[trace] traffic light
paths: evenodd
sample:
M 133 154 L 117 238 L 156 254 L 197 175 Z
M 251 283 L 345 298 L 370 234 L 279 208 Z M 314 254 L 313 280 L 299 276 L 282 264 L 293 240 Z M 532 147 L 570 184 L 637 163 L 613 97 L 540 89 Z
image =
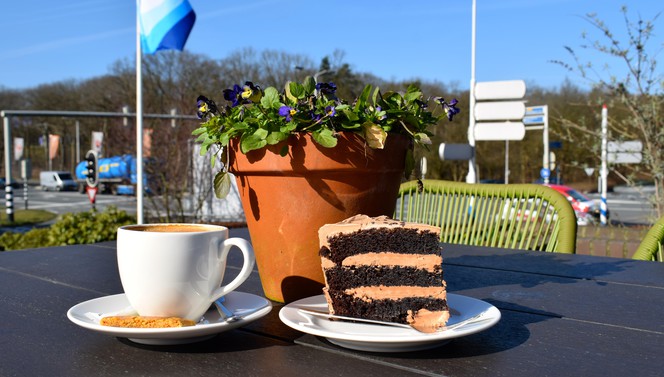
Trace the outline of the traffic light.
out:
M 86 170 L 83 172 L 86 177 L 86 182 L 88 186 L 92 187 L 96 187 L 98 183 L 98 168 L 97 170 L 98 158 L 96 152 L 93 150 L 91 150 L 86 153 L 85 159 L 86 161 Z

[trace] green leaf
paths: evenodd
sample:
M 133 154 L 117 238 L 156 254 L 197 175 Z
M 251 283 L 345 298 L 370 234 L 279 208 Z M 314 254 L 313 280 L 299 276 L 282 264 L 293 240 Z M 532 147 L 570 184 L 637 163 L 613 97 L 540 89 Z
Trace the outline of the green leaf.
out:
M 262 148 L 267 145 L 266 139 L 255 134 L 251 135 L 245 135 L 241 139 L 240 144 L 240 148 L 242 153 L 246 153 L 250 151 Z
M 192 131 L 192 135 L 199 135 L 206 132 L 207 130 L 207 128 L 205 127 L 200 127 Z
M 355 105 L 354 110 L 355 112 L 360 111 L 360 109 L 365 108 L 367 104 L 368 99 L 371 93 L 372 86 L 370 85 L 366 85 L 363 90 L 361 94 L 358 98 Z
M 231 179 L 228 173 L 223 170 L 215 175 L 213 183 L 214 187 L 215 196 L 219 199 L 223 199 L 229 194 L 231 185 Z
M 266 139 L 269 133 L 269 131 L 267 130 L 262 128 L 258 128 L 254 133 L 254 136 L 261 139 Z
M 292 96 L 294 98 L 293 102 L 297 102 L 298 99 L 302 99 L 305 98 L 305 89 L 303 85 L 296 82 L 290 82 L 287 88 L 290 92 Z
M 288 134 L 287 133 L 279 132 L 272 132 L 266 137 L 267 144 L 272 145 L 274 145 L 288 138 Z
M 305 95 L 308 96 L 313 95 L 314 91 L 315 91 L 316 83 L 313 77 L 309 76 L 307 76 L 304 81 L 303 84 Z
M 276 88 L 272 87 L 269 87 L 265 89 L 264 95 L 261 99 L 261 105 L 266 108 L 273 108 L 278 109 L 281 105 L 278 92 Z
M 357 113 L 348 109 L 344 109 L 342 110 L 341 110 L 349 121 L 356 121 L 359 119 Z M 339 111 L 338 107 L 337 110 L 338 111 Z
M 415 140 L 420 143 L 423 144 L 430 145 L 433 143 L 432 142 L 428 135 L 424 133 L 415 133 L 414 136 Z
M 337 146 L 337 140 L 332 130 L 327 128 L 321 128 L 319 131 L 312 132 L 312 136 L 315 141 L 319 144 L 325 147 L 330 148 Z
M 374 90 L 372 98 L 372 102 L 375 106 L 377 104 L 379 99 L 380 99 L 380 92 L 379 87 L 376 87 Z
M 200 155 L 202 156 L 206 155 L 210 144 L 203 143 L 202 145 L 201 143 Z
M 412 102 L 417 99 L 421 98 L 422 94 L 421 92 L 417 91 L 409 91 L 404 95 L 404 99 L 408 102 Z

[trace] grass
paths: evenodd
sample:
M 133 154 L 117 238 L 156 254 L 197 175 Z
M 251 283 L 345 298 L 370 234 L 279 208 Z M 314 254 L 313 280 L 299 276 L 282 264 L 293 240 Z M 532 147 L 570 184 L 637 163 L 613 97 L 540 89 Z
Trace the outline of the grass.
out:
M 42 210 L 30 210 L 32 209 L 25 210 L 17 209 L 14 213 L 14 222 L 12 223 L 9 222 L 4 208 L 2 208 L 0 214 L 0 226 L 21 226 L 32 225 L 44 222 L 49 221 L 56 218 L 57 214 L 48 211 Z

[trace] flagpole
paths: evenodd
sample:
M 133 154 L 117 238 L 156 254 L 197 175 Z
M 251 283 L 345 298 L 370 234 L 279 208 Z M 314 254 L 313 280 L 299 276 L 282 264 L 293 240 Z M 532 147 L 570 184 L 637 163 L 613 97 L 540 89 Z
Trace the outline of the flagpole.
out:
M 143 213 L 143 126 L 143 115 L 142 92 L 142 55 L 141 44 L 140 21 L 140 0 L 137 0 L 136 19 L 136 107 L 136 164 L 137 182 L 136 187 L 137 209 L 137 224 L 144 224 Z
M 468 142 L 472 151 L 472 155 L 469 161 L 469 167 L 466 179 L 466 183 L 477 183 L 476 162 L 476 142 L 474 134 L 475 124 L 475 117 L 474 113 L 475 101 L 475 87 L 476 83 L 475 72 L 476 58 L 475 54 L 476 46 L 476 0 L 472 0 L 471 31 L 471 74 L 469 96 L 469 113 Z

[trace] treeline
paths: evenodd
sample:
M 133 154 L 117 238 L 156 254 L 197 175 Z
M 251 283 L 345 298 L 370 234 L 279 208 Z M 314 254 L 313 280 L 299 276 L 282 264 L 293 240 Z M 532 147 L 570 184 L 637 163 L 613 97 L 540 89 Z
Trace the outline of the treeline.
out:
M 222 90 L 249 80 L 263 87 L 274 86 L 281 88 L 288 80 L 300 80 L 309 75 L 319 75 L 318 80 L 337 83 L 339 98 L 354 99 L 366 84 L 378 85 L 381 89 L 405 89 L 412 81 L 394 82 L 366 73 L 352 71 L 352 65 L 344 61 L 344 54 L 338 50 L 316 63 L 306 56 L 275 51 L 258 52 L 249 48 L 235 52 L 221 60 L 214 60 L 202 55 L 169 51 L 145 56 L 143 62 L 143 97 L 145 113 L 169 114 L 173 108 L 180 114 L 195 115 L 195 99 L 200 93 L 223 102 Z M 135 111 L 135 67 L 133 61 L 123 60 L 115 63 L 106 75 L 81 81 L 61 81 L 23 90 L 0 89 L 0 109 L 12 109 L 120 112 L 127 105 L 130 113 Z M 33 178 L 49 164 L 43 144 L 45 134 L 58 134 L 62 139 L 57 157 L 51 163 L 53 169 L 73 171 L 76 161 L 74 123 L 79 120 L 81 155 L 90 147 L 91 131 L 102 131 L 104 135 L 104 154 L 108 156 L 135 152 L 136 131 L 132 119 L 126 124 L 121 118 L 93 118 L 15 117 L 11 119 L 12 136 L 25 138 L 24 157 L 32 160 Z M 575 143 L 575 133 L 563 128 L 561 118 L 573 119 L 599 129 L 602 99 L 599 93 L 583 91 L 568 80 L 556 88 L 543 88 L 529 82 L 526 98 L 527 106 L 548 105 L 549 113 L 550 141 L 561 141 L 562 148 L 554 150 L 557 168 L 566 182 L 593 181 L 597 178 L 587 177 L 583 167 L 599 167 L 599 140 L 593 145 Z M 427 157 L 427 177 L 463 181 L 469 167 L 466 161 L 439 161 L 438 143 L 467 143 L 469 90 L 460 90 L 457 85 L 438 82 L 418 81 L 425 95 L 458 98 L 462 112 L 453 122 L 441 121 L 429 150 L 416 150 L 416 158 Z M 152 130 L 152 154 L 161 164 L 158 168 L 167 190 L 187 192 L 191 152 L 191 133 L 198 121 L 179 121 L 174 129 L 170 120 L 144 119 L 144 127 Z M 509 142 L 509 182 L 532 182 L 539 178 L 543 157 L 542 130 L 527 131 L 525 140 Z M 478 178 L 498 180 L 504 179 L 506 142 L 478 141 L 477 146 Z

